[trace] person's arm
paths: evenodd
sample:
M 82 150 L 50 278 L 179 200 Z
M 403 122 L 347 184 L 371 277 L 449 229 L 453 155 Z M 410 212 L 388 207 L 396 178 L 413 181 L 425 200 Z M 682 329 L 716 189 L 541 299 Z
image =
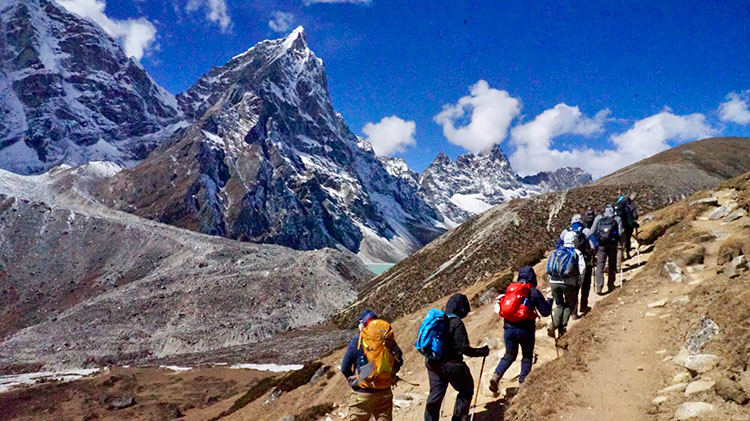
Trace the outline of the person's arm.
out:
M 542 317 L 546 317 L 551 314 L 552 306 L 552 300 L 546 300 L 543 296 L 541 292 L 536 288 L 531 288 L 531 299 L 539 313 Z
M 594 220 L 591 227 L 591 233 L 594 234 L 595 234 L 598 228 L 598 225 L 602 216 L 603 215 L 597 215 Z
M 586 268 L 586 262 L 584 257 L 582 253 L 578 250 L 575 251 L 578 261 L 579 272 L 578 279 L 578 283 L 580 286 L 583 282 L 585 274 Z
M 394 340 L 394 343 L 391 351 L 395 358 L 395 362 L 393 372 L 394 375 L 398 373 L 403 364 L 403 355 L 402 351 L 396 342 Z
M 487 356 L 489 353 L 489 347 L 477 348 L 471 347 L 469 341 L 467 332 L 465 326 L 461 320 L 459 320 L 453 334 L 453 339 L 457 349 L 460 353 L 469 357 L 474 357 Z
M 357 351 L 358 337 L 355 337 L 350 341 L 348 345 L 344 356 L 342 362 L 340 369 L 342 373 L 347 379 L 355 375 L 355 368 L 357 356 Z

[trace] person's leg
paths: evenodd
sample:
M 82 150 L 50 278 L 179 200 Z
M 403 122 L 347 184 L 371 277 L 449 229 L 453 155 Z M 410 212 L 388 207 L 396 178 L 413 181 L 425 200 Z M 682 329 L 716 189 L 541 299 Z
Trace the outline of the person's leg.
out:
M 564 285 L 564 286 L 561 292 L 563 306 L 562 304 L 561 318 L 558 327 L 558 331 L 560 337 L 565 333 L 567 329 L 567 325 L 573 309 L 573 305 L 577 291 L 575 287 L 570 285 Z
M 373 404 L 373 415 L 377 421 L 392 421 L 393 405 L 393 396 L 391 390 L 387 389 L 386 391 L 382 392 L 378 392 L 379 396 L 377 396 L 376 400 Z
M 517 357 L 518 349 L 518 341 L 516 337 L 517 333 L 515 328 L 508 326 L 504 330 L 505 354 L 499 362 L 493 374 L 490 379 L 489 386 L 489 390 L 493 393 L 497 393 L 499 381 L 507 370 Z
M 590 292 L 592 273 L 593 268 L 591 260 L 587 259 L 587 263 L 586 270 L 584 276 L 583 282 L 580 289 L 581 293 L 580 300 L 580 309 L 581 313 L 585 313 L 589 311 L 588 301 L 588 297 Z
M 564 285 L 560 284 L 551 284 L 551 291 L 553 298 L 555 306 L 552 312 L 552 323 L 548 329 L 548 333 L 553 333 L 549 336 L 554 336 L 554 330 L 559 328 L 562 320 L 564 307 L 564 297 L 563 295 Z
M 425 406 L 424 421 L 438 421 L 440 418 L 440 411 L 443 399 L 446 393 L 448 382 L 441 364 L 434 364 L 426 363 L 426 369 L 427 367 L 430 390 Z
M 631 241 L 633 230 L 633 229 L 629 227 L 624 229 L 625 233 L 624 249 L 625 255 L 627 259 L 630 259 Z
M 617 271 L 617 257 L 618 247 L 616 243 L 612 245 L 607 247 L 608 273 L 608 291 L 610 292 L 614 290 L 616 281 Z
M 347 421 L 369 421 L 372 413 L 372 403 L 370 394 L 365 393 L 353 392 L 348 406 L 348 414 Z
M 607 252 L 604 246 L 599 246 L 597 250 L 597 256 L 596 279 L 596 293 L 601 294 L 604 283 L 604 274 L 605 264 L 607 260 Z
M 522 332 L 519 340 L 522 351 L 521 372 L 520 371 L 519 383 L 523 383 L 528 374 L 530 373 L 532 365 L 535 340 L 535 332 L 533 329 L 529 329 Z
M 452 387 L 458 391 L 452 419 L 454 421 L 462 421 L 467 419 L 469 413 L 474 390 L 473 378 L 467 365 L 462 360 L 461 362 L 447 363 L 444 366 L 447 376 Z

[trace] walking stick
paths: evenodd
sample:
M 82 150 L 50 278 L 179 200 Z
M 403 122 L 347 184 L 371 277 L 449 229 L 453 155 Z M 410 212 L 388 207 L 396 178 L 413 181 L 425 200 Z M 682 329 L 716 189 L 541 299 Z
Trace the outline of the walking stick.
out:
M 476 406 L 478 399 L 480 388 L 484 364 L 485 364 L 486 356 L 484 356 L 482 362 L 480 370 L 479 379 L 477 385 L 477 389 L 474 397 L 474 401 L 472 407 L 472 411 L 470 420 L 473 421 Z
M 554 338 L 555 342 L 555 346 L 557 358 L 559 358 L 558 338 L 558 337 L 557 333 L 555 333 L 555 337 Z

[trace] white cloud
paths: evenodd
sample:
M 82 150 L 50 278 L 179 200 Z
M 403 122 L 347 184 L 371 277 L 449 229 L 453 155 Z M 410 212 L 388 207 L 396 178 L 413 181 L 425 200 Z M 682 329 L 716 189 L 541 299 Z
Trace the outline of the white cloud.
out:
M 452 143 L 462 147 L 476 154 L 488 150 L 494 145 L 499 143 L 507 137 L 508 128 L 515 117 L 520 113 L 522 103 L 518 99 L 511 97 L 507 91 L 491 88 L 486 81 L 480 80 L 474 85 L 470 87 L 470 95 L 463 97 L 454 105 L 444 105 L 443 110 L 434 117 L 434 121 L 442 126 L 445 137 Z M 469 110 L 471 113 L 468 124 L 456 128 L 458 120 L 464 118 Z
M 416 125 L 414 121 L 406 121 L 396 116 L 385 117 L 378 123 L 367 123 L 362 130 L 367 136 L 367 141 L 371 144 L 374 151 L 378 156 L 391 155 L 395 153 L 405 151 L 406 147 L 417 145 L 414 136 L 416 129 Z
M 523 175 L 552 170 L 566 166 L 581 167 L 597 178 L 662 151 L 671 147 L 668 142 L 680 143 L 714 135 L 717 131 L 707 123 L 704 114 L 676 115 L 668 109 L 654 115 L 635 122 L 631 128 L 623 133 L 610 136 L 610 140 L 615 148 L 598 150 L 583 147 L 564 150 L 551 148 L 551 140 L 555 137 L 564 134 L 594 135 L 601 132 L 601 126 L 608 114 L 608 110 L 601 111 L 592 119 L 583 117 L 577 107 L 570 107 L 564 104 L 559 104 L 555 108 L 545 111 L 531 122 L 513 129 L 510 141 L 517 147 L 509 158 L 515 170 Z
M 228 9 L 225 0 L 189 0 L 185 8 L 187 12 L 194 12 L 204 7 L 208 10 L 206 16 L 208 20 L 217 24 L 223 32 L 227 31 L 230 27 L 231 23 L 231 19 L 228 13 Z
M 156 29 L 152 23 L 144 18 L 135 19 L 117 20 L 109 18 L 105 13 L 106 4 L 105 0 L 57 0 L 58 3 L 73 13 L 93 21 L 103 28 L 108 34 L 122 43 L 126 55 L 139 60 L 151 49 L 156 38 Z
M 750 124 L 750 90 L 739 93 L 731 92 L 726 96 L 726 101 L 719 106 L 719 116 L 722 121 L 732 122 L 743 125 Z
M 294 16 L 290 13 L 279 11 L 274 11 L 272 15 L 272 19 L 268 21 L 268 25 L 273 31 L 281 33 L 285 33 L 289 31 L 293 25 Z
M 363 4 L 369 4 L 373 0 L 303 0 L 304 5 L 308 5 L 318 3 L 328 4 L 339 3 Z

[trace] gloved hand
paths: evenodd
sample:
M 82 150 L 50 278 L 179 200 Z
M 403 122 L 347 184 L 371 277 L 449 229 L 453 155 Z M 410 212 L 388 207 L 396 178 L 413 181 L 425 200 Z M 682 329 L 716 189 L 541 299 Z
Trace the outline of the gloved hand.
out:
M 358 384 L 359 382 L 356 375 L 354 375 L 347 378 L 349 385 L 353 388 L 358 387 Z
M 478 356 L 485 357 L 489 355 L 490 351 L 490 350 L 489 346 L 486 345 L 478 349 Z

